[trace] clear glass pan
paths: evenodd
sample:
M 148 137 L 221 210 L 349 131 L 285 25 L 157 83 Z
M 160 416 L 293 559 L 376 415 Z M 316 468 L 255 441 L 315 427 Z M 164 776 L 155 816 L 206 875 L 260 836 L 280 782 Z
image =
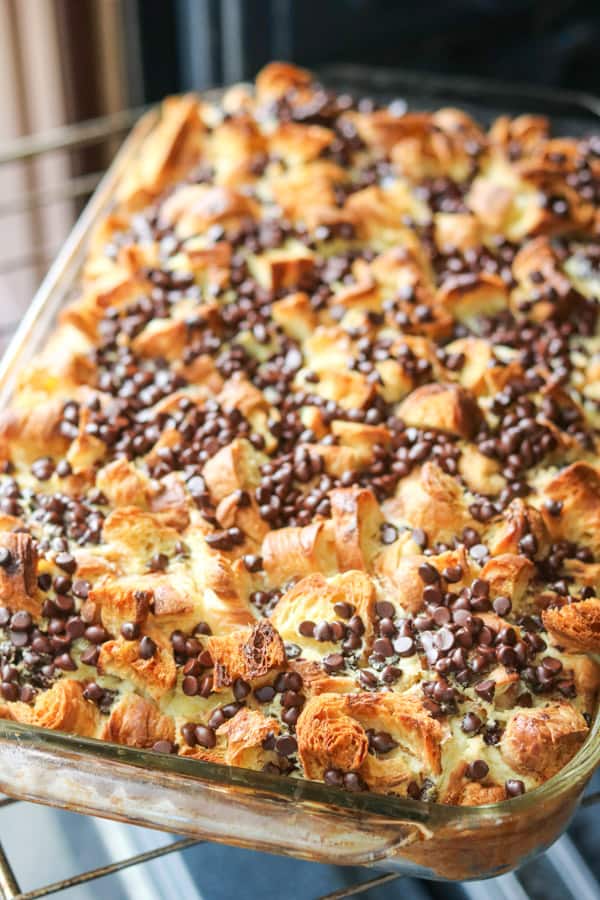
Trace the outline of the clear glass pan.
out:
M 600 721 L 597 716 L 585 746 L 564 769 L 544 785 L 516 799 L 480 807 L 453 807 L 367 794 L 350 794 L 318 784 L 123 747 L 0 720 L 0 790 L 11 796 L 211 840 L 323 862 L 372 865 L 431 879 L 480 879 L 513 869 L 549 846 L 565 828 L 592 773 L 600 761 Z M 377 72 L 347 67 L 329 71 L 327 79 L 332 85 L 360 93 L 404 97 L 412 108 L 455 104 L 472 110 L 484 119 L 501 112 L 542 112 L 554 115 L 560 131 L 577 133 L 599 129 L 592 97 L 515 92 L 507 88 Z M 90 231 L 110 207 L 116 186 L 158 118 L 152 110 L 139 121 L 89 203 L 40 288 L 0 366 L 0 406 L 8 403 L 18 372 L 41 347 L 61 306 L 65 303 L 76 282 Z

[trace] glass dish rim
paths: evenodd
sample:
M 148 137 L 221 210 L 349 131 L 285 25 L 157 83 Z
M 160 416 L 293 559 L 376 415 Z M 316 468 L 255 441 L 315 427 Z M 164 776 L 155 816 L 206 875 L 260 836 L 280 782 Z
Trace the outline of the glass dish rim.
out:
M 274 775 L 243 768 L 122 745 L 94 738 L 88 738 L 0 718 L 0 742 L 6 742 L 35 751 L 55 752 L 59 755 L 75 754 L 89 761 L 116 763 L 150 775 L 178 775 L 185 779 L 208 783 L 217 787 L 250 790 L 272 800 L 304 802 L 340 812 L 345 810 L 365 814 L 389 822 L 411 821 L 425 824 L 432 818 L 439 824 L 453 825 L 458 819 L 463 827 L 475 827 L 490 819 L 510 818 L 548 800 L 558 797 L 578 782 L 587 780 L 600 762 L 600 711 L 597 711 L 585 743 L 567 765 L 545 782 L 518 797 L 477 806 L 461 806 L 435 803 L 368 792 L 352 793 L 311 780 Z
M 146 750 L 0 719 L 0 741 L 37 751 L 53 752 L 60 756 L 73 754 L 91 761 L 118 763 L 148 775 L 176 775 L 220 788 L 231 788 L 255 792 L 273 801 L 298 801 L 334 811 L 353 811 L 391 822 L 409 821 L 423 823 L 435 818 L 436 822 L 451 825 L 460 821 L 461 827 L 476 827 L 491 819 L 508 818 L 558 796 L 577 783 L 587 781 L 600 763 L 600 707 L 584 744 L 570 762 L 546 782 L 518 797 L 479 806 L 453 806 L 367 792 L 353 794 L 311 780 L 272 775 L 252 770 Z M 85 245 L 93 228 L 106 212 L 120 179 L 127 169 L 127 164 L 140 150 L 159 117 L 160 103 L 149 108 L 133 127 L 97 188 L 76 221 L 63 246 L 37 291 L 20 325 L 0 360 L 0 410 L 7 405 L 17 368 L 26 343 L 40 324 L 40 319 L 57 299 L 61 284 L 73 267 L 81 263 Z M 415 94 L 447 88 L 457 94 L 475 92 L 492 93 L 508 97 L 516 86 L 482 79 L 440 78 L 422 73 L 352 65 L 337 65 L 316 70 L 325 85 L 329 77 L 335 80 L 343 73 L 349 91 L 353 90 L 352 79 L 357 77 L 356 92 L 366 89 L 365 79 L 372 82 L 371 96 L 390 90 Z M 527 100 L 543 99 L 558 109 L 561 103 L 577 105 L 582 113 L 600 120 L 600 100 L 582 92 L 550 92 L 540 89 L 528 91 Z M 227 87 L 193 93 L 211 103 L 223 96 Z

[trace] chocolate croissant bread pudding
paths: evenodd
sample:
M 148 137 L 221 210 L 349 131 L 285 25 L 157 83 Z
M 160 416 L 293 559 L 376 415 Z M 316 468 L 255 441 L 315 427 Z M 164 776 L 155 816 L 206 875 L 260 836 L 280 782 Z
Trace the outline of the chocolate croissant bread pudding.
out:
M 93 235 L 78 289 L 43 353 L 22 373 L 11 407 L 0 417 L 0 717 L 149 750 L 318 781 L 350 791 L 370 791 L 448 804 L 475 805 L 510 799 L 548 780 L 574 756 L 588 735 L 599 683 L 600 587 L 600 339 L 598 335 L 600 139 L 552 138 L 547 120 L 535 116 L 501 117 L 486 131 L 460 109 L 416 112 L 327 92 L 304 70 L 275 62 L 259 73 L 254 89 L 233 87 L 218 104 L 191 95 L 167 99 L 138 159 L 122 179 L 112 210 Z

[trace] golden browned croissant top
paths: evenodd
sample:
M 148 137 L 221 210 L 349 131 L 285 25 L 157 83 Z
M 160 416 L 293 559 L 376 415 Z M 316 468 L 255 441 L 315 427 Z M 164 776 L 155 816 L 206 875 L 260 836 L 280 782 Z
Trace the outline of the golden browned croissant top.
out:
M 586 738 L 596 703 L 600 641 L 600 474 L 598 451 L 600 387 L 598 195 L 600 188 L 600 141 L 552 137 L 542 117 L 500 118 L 487 131 L 458 109 L 397 114 L 397 108 L 331 94 L 302 69 L 274 62 L 259 73 L 254 90 L 232 87 L 217 105 L 189 95 L 164 101 L 159 122 L 122 180 L 111 212 L 94 233 L 76 296 L 41 355 L 23 372 L 11 408 L 0 417 L 0 716 L 133 746 L 316 780 L 351 791 L 365 790 L 455 804 L 477 804 L 511 798 L 547 780 L 571 759 Z

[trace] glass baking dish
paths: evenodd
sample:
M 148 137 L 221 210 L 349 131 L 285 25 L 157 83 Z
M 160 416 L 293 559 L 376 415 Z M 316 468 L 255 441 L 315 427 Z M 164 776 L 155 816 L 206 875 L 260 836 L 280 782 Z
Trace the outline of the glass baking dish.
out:
M 351 794 L 319 784 L 194 760 L 153 753 L 0 720 L 0 790 L 10 796 L 220 842 L 328 863 L 371 865 L 425 878 L 454 880 L 479 879 L 512 870 L 545 849 L 563 832 L 600 758 L 600 719 L 597 715 L 585 746 L 561 772 L 537 789 L 512 800 L 478 807 L 454 807 L 364 793 Z M 427 108 L 451 104 L 463 106 L 485 122 L 502 111 L 513 113 L 528 111 L 553 115 L 557 132 L 577 134 L 598 129 L 596 101 L 588 96 L 551 94 L 544 91 L 518 91 L 504 87 L 345 67 L 328 70 L 324 80 L 336 88 L 388 98 L 399 95 L 410 107 Z M 61 306 L 67 301 L 76 282 L 90 232 L 110 207 L 117 185 L 157 121 L 158 112 L 152 109 L 140 119 L 94 194 L 40 288 L 0 365 L 0 406 L 7 405 L 19 371 L 41 347 Z

